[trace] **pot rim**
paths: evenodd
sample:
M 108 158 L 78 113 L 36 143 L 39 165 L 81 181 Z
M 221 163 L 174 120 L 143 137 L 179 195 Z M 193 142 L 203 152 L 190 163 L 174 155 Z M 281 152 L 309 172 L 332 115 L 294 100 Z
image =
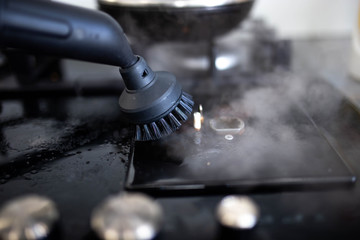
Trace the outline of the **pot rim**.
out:
M 225 6 L 230 5 L 234 5 L 254 1 L 252 0 L 197 0 L 98 0 L 99 4 L 103 4 L 110 5 L 125 7 L 143 8 L 152 7 L 163 7 L 179 9 L 188 8 L 208 8 Z

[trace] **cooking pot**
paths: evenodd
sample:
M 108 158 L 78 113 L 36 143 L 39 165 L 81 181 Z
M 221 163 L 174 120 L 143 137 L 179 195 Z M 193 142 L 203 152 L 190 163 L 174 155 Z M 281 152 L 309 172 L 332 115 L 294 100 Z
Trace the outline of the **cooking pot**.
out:
M 134 37 L 141 42 L 178 41 L 206 41 L 229 31 L 238 25 L 248 14 L 253 4 L 254 0 L 145 0 L 98 0 L 100 10 L 106 12 L 115 18 L 121 25 L 126 33 L 130 36 Z

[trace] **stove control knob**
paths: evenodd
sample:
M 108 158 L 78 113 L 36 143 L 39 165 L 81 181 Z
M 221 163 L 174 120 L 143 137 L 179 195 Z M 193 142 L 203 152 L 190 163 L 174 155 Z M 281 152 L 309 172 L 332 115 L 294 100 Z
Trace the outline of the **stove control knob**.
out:
M 29 195 L 17 198 L 5 204 L 0 211 L 0 239 L 7 240 L 33 240 L 44 239 L 49 235 L 55 224 L 59 219 L 59 214 L 57 209 L 55 203 L 48 198 L 36 195 Z
M 248 197 L 242 196 L 236 196 L 232 195 L 224 198 L 221 201 L 217 206 L 216 215 L 218 221 L 222 226 L 233 229 L 243 230 L 247 230 L 251 229 L 255 226 L 258 221 L 260 213 L 259 208 L 253 200 Z
M 160 229 L 162 224 L 163 212 L 161 206 L 156 201 L 145 195 L 138 193 L 125 193 L 110 197 L 98 206 L 93 212 L 91 220 L 91 224 L 92 228 L 101 239 L 108 240 L 120 240 L 124 239 L 128 240 L 145 240 L 152 239 L 156 236 Z

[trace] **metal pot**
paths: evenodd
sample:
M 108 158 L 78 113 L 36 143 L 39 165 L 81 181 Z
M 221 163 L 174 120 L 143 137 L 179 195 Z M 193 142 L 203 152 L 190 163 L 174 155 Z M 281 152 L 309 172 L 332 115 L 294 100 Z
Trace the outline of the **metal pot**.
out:
M 175 40 L 186 41 L 206 41 L 227 32 L 237 26 L 248 14 L 253 4 L 254 0 L 149 0 L 145 1 L 141 0 L 98 0 L 99 6 L 101 10 L 106 12 L 112 16 L 120 23 L 127 34 L 142 42 L 177 41 Z

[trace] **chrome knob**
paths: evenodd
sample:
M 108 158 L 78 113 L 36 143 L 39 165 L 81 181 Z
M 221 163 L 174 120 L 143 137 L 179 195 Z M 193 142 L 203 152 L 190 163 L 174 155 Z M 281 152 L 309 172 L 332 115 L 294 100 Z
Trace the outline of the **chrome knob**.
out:
M 258 221 L 260 213 L 259 208 L 253 200 L 248 197 L 242 196 L 235 196 L 231 195 L 226 197 L 222 199 L 220 203 L 218 204 L 216 212 L 216 216 L 219 222 L 222 226 L 234 229 L 245 230 L 251 229 L 255 226 Z
M 93 212 L 91 220 L 92 229 L 96 232 L 99 237 L 105 240 L 146 240 L 154 238 L 160 230 L 162 223 L 163 214 L 161 206 L 155 201 L 146 195 L 138 193 L 126 193 L 110 197 L 98 206 Z
M 36 195 L 29 195 L 17 198 L 5 204 L 0 211 L 0 239 L 7 240 L 37 240 L 46 238 L 50 233 L 54 225 L 59 219 L 59 215 L 55 203 L 48 198 Z

